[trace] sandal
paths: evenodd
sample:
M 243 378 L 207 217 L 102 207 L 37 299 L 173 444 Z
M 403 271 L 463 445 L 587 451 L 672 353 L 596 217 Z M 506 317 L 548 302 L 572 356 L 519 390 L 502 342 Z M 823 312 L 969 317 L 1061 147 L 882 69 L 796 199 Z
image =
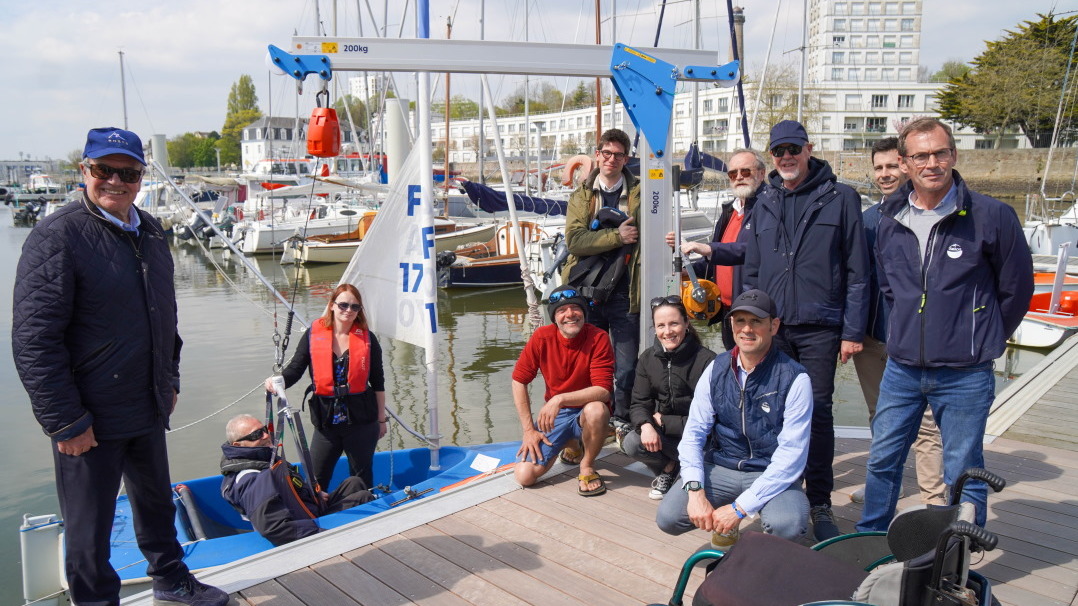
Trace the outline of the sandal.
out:
M 593 481 L 598 480 L 600 485 L 595 488 L 589 490 L 578 485 L 578 494 L 585 497 L 589 497 L 598 496 L 604 494 L 607 490 L 605 483 L 599 474 L 594 472 L 589 474 L 582 474 L 577 477 L 578 482 L 583 483 L 585 486 Z
M 582 449 L 578 450 L 570 447 L 566 447 L 561 452 L 559 456 L 560 461 L 565 464 L 570 466 L 577 465 L 581 462 L 584 454 Z

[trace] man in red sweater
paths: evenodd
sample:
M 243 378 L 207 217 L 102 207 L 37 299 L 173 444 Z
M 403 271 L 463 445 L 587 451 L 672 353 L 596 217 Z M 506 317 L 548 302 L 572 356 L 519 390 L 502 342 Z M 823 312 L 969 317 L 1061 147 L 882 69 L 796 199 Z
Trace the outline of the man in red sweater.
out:
M 549 296 L 549 310 L 555 324 L 540 327 L 533 333 L 521 354 L 513 371 L 512 391 L 523 432 L 522 445 L 517 455 L 524 458 L 515 468 L 515 478 L 524 487 L 533 485 L 552 465 L 567 442 L 576 438 L 585 447 L 580 466 L 578 493 L 584 496 L 598 496 L 606 492 L 606 485 L 594 469 L 594 462 L 606 436 L 610 412 L 609 404 L 613 383 L 614 356 L 607 333 L 585 322 L 587 300 L 572 287 L 561 286 Z M 545 402 L 533 421 L 528 386 L 541 371 L 546 385 Z

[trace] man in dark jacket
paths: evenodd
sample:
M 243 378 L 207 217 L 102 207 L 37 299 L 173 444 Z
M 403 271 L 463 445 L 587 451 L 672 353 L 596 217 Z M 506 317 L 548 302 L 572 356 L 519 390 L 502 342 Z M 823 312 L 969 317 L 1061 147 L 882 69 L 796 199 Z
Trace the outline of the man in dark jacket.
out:
M 320 493 L 316 495 L 312 489 L 285 459 L 273 460 L 272 438 L 268 429 L 261 421 L 251 415 L 243 414 L 232 418 L 226 426 L 226 443 L 222 445 L 222 496 L 252 523 L 253 528 L 276 546 L 282 545 L 316 533 L 321 530 L 315 518 L 366 503 L 376 498 L 366 488 L 363 480 L 356 476 L 347 476 L 332 494 Z
M 954 168 L 958 155 L 950 128 L 936 119 L 922 118 L 909 123 L 900 135 L 898 145 L 902 170 L 911 180 L 883 203 L 875 250 L 881 290 L 891 305 L 887 337 L 887 361 L 873 425 L 873 440 L 866 470 L 865 504 L 858 530 L 886 530 L 895 510 L 904 462 L 926 406 L 930 406 L 943 438 L 944 483 L 952 486 L 964 469 L 983 466 L 983 439 L 988 414 L 994 395 L 993 361 L 1004 352 L 1008 336 L 1017 328 L 1028 309 L 1033 290 L 1032 259 L 1015 211 L 1002 202 L 971 191 Z M 977 524 L 985 524 L 987 488 L 977 480 L 967 485 L 962 498 L 975 504 Z
M 760 193 L 753 211 L 743 273 L 745 289 L 760 288 L 773 297 L 783 320 L 775 344 L 807 369 L 812 385 L 814 403 L 811 439 L 805 479 L 817 541 L 839 535 L 830 506 L 833 483 L 834 433 L 832 407 L 836 358 L 844 363 L 861 349 L 867 314 L 868 262 L 859 196 L 852 188 L 838 183 L 827 162 L 810 156 L 813 148 L 801 123 L 785 120 L 772 127 L 769 147 L 776 169 L 769 174 L 769 185 Z
M 751 221 L 751 210 L 764 185 L 767 173 L 763 156 L 756 150 L 740 148 L 732 152 L 727 163 L 732 199 L 723 205 L 709 243 L 684 242 L 681 249 L 684 254 L 696 253 L 701 256 L 692 266 L 699 278 L 713 280 L 719 289 L 723 307 L 708 323 L 721 323 L 721 333 L 724 346 L 728 351 L 734 347 L 734 338 L 728 322 L 724 322 L 725 311 L 742 291 L 742 267 L 745 257 L 747 227 Z M 666 238 L 668 246 L 674 247 L 674 232 L 669 232 Z
M 25 240 L 15 283 L 12 341 L 15 363 L 39 424 L 56 445 L 53 453 L 59 502 L 65 525 L 65 567 L 71 600 L 78 604 L 119 604 L 120 579 L 109 563 L 112 522 L 122 473 L 133 510 L 139 545 L 146 559 L 157 603 L 223 605 L 229 598 L 222 590 L 199 583 L 188 571 L 176 533 L 165 436 L 179 390 L 179 339 L 171 253 L 158 221 L 132 206 L 141 184 L 145 164 L 141 141 L 134 133 L 112 127 L 90 130 L 80 166 L 86 185 L 85 196 L 42 220 Z

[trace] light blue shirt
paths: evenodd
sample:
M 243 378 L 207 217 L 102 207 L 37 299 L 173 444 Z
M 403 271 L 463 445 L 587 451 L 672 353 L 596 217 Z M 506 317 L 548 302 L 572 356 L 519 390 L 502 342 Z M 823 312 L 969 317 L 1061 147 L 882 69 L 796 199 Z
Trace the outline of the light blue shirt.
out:
M 813 402 L 810 379 L 805 372 L 796 376 L 786 397 L 783 427 L 777 438 L 777 446 L 765 471 L 735 501 L 749 516 L 754 516 L 773 498 L 800 480 L 807 460 Z M 714 415 L 710 390 L 714 364 L 714 360 L 704 371 L 697 384 L 678 451 L 683 482 L 695 481 L 703 483 L 705 478 L 704 450 L 714 424 Z M 743 369 L 738 358 L 737 364 L 739 384 L 743 387 L 749 373 Z
M 129 222 L 124 222 L 116 218 L 110 213 L 99 207 L 103 216 L 111 222 L 125 231 L 138 233 L 138 229 L 141 224 L 141 220 L 134 206 L 129 207 Z

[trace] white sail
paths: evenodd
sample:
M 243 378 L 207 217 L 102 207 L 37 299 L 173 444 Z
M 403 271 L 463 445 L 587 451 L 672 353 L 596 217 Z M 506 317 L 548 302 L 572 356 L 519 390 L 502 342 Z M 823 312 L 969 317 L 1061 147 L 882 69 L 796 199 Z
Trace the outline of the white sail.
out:
M 341 278 L 341 282 L 355 284 L 363 296 L 365 312 L 371 330 L 380 337 L 387 337 L 425 348 L 429 347 L 432 335 L 437 333 L 435 248 L 432 203 L 429 195 L 423 195 L 421 183 L 430 180 L 430 172 L 421 171 L 419 153 L 414 150 L 408 156 L 399 175 L 395 177 L 387 199 Z

